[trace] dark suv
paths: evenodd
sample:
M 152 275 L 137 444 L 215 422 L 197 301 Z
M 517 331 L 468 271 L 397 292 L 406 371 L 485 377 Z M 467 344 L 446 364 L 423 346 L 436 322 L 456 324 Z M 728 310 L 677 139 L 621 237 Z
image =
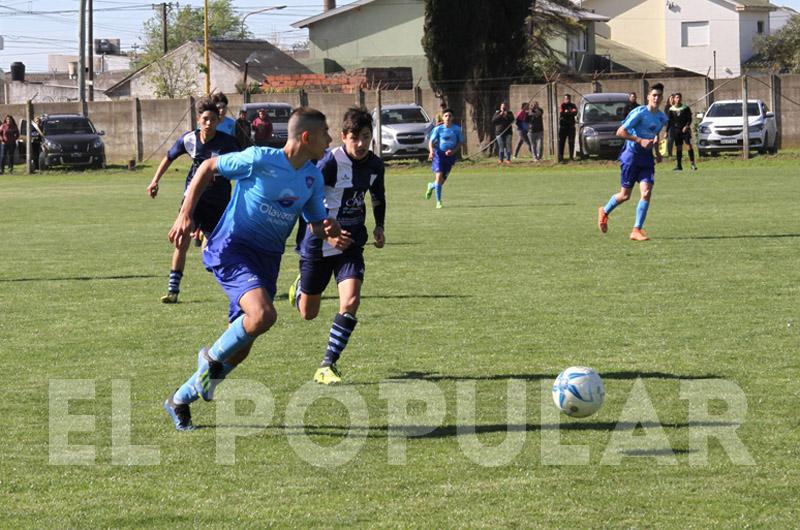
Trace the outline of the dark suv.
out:
M 34 119 L 33 127 L 31 131 L 31 138 L 33 150 L 33 163 L 37 168 L 42 170 L 58 166 L 105 168 L 106 162 L 104 145 L 101 138 L 105 131 L 97 131 L 89 119 L 79 114 L 59 114 L 57 115 L 42 115 Z M 25 149 L 24 144 L 27 127 L 26 121 L 22 120 L 20 126 L 20 154 L 24 155 Z

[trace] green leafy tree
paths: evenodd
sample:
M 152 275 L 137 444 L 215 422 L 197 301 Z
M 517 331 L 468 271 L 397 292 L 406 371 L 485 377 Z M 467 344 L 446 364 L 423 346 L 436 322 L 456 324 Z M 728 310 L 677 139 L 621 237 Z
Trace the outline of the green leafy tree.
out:
M 177 9 L 170 9 L 167 16 L 167 42 L 169 51 L 176 48 L 189 40 L 200 39 L 204 37 L 204 7 L 183 6 Z M 250 33 L 246 31 L 242 32 L 242 18 L 234 11 L 232 0 L 210 0 L 209 5 L 209 38 L 227 38 L 234 39 L 251 37 Z M 163 55 L 162 23 L 160 12 L 144 22 L 143 52 L 140 58 L 138 66 L 143 66 L 160 59 Z
M 465 116 L 462 101 L 469 103 L 472 108 L 471 118 L 481 141 L 493 138 L 491 118 L 498 104 L 508 98 L 508 85 L 526 71 L 529 52 L 549 56 L 554 53 L 547 40 L 553 34 L 543 28 L 537 31 L 538 25 L 554 19 L 551 15 L 535 17 L 536 0 L 505 0 L 501 2 L 487 2 L 483 0 L 460 0 L 457 4 L 451 0 L 425 0 L 424 34 L 422 45 L 428 60 L 428 72 L 431 85 L 453 109 L 457 116 Z M 563 6 L 563 11 L 570 13 L 575 9 L 569 0 L 550 0 L 551 4 Z
M 197 79 L 197 64 L 200 58 L 190 51 L 190 53 L 175 55 L 168 57 L 163 57 L 151 64 L 146 76 L 147 80 L 153 88 L 153 94 L 158 98 L 167 98 L 171 99 L 182 98 L 198 92 Z
M 789 73 L 800 73 L 800 15 L 795 15 L 777 32 L 770 36 L 759 38 L 755 44 L 756 51 L 760 56 L 762 61 L 772 68 Z

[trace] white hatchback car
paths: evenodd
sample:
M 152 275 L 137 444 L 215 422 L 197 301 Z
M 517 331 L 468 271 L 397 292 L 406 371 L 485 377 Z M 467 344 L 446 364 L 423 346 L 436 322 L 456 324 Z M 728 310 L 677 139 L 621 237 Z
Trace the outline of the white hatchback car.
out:
M 697 147 L 700 155 L 705 156 L 712 153 L 729 150 L 741 150 L 743 143 L 743 135 L 742 100 L 726 100 L 714 102 L 705 113 L 696 115 L 702 120 L 698 127 L 698 134 Z M 777 149 L 777 126 L 774 113 L 769 111 L 763 100 L 748 100 L 747 108 L 748 120 L 749 148 L 758 150 L 762 153 L 775 153 Z

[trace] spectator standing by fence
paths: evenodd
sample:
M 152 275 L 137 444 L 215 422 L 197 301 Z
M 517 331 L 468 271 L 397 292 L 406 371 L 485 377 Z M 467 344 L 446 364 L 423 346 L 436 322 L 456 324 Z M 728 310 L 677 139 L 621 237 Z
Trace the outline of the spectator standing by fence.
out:
M 538 101 L 534 101 L 532 106 L 528 115 L 529 124 L 529 128 L 528 132 L 529 136 L 529 140 L 533 150 L 533 155 L 535 160 L 538 161 L 542 160 L 543 152 L 543 110 L 539 105 Z
M 266 109 L 258 109 L 257 117 L 252 123 L 252 127 L 254 134 L 255 145 L 260 146 L 268 146 L 270 139 L 271 141 L 273 130 L 273 126 L 266 113 Z
M 244 110 L 240 110 L 238 118 L 235 123 L 236 127 L 236 132 L 235 137 L 240 149 L 244 149 L 252 145 L 251 135 L 252 133 L 252 128 L 247 116 L 247 112 Z
M 517 113 L 515 122 L 519 138 L 515 149 L 514 158 L 518 158 L 520 149 L 526 143 L 533 158 L 533 150 L 528 132 L 530 127 L 529 114 L 529 106 L 528 102 L 523 102 L 521 106 L 521 110 Z
M 498 155 L 498 164 L 502 164 L 505 156 L 505 163 L 510 166 L 512 135 L 512 125 L 515 121 L 515 117 L 511 111 L 509 111 L 505 102 L 500 104 L 499 110 L 495 113 L 492 122 L 497 143 Z
M 16 147 L 16 143 L 19 137 L 19 131 L 14 118 L 10 115 L 6 115 L 0 128 L 0 174 L 4 173 L 6 166 L 8 166 L 10 174 L 13 171 Z M 6 164 L 6 159 L 9 162 Z
M 564 147 L 568 142 L 568 153 L 570 161 L 574 160 L 575 124 L 577 113 L 577 107 L 572 103 L 570 94 L 565 94 L 559 110 L 559 129 L 558 162 L 564 162 Z

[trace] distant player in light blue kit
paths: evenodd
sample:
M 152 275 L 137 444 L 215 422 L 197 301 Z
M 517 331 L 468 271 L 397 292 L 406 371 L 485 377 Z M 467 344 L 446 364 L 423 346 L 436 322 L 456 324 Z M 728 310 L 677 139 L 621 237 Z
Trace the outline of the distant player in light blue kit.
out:
M 434 191 L 436 195 L 436 208 L 442 208 L 442 188 L 449 174 L 457 159 L 457 150 L 465 142 L 461 127 L 453 123 L 453 111 L 447 107 L 442 114 L 443 123 L 435 127 L 431 132 L 429 144 L 429 161 L 432 161 L 432 170 L 435 175 L 435 182 L 428 183 L 425 196 L 428 200 Z
M 333 247 L 344 250 L 352 241 L 347 232 L 342 232 L 336 219 L 328 219 L 324 203 L 324 182 L 321 172 L 311 161 L 322 157 L 331 141 L 324 114 L 313 109 L 301 108 L 294 111 L 288 123 L 288 141 L 283 149 L 252 147 L 244 151 L 211 158 L 200 165 L 189 188 L 181 210 L 169 234 L 170 240 L 178 247 L 191 235 L 193 211 L 204 188 L 216 173 L 227 179 L 237 181 L 231 200 L 220 222 L 211 235 L 203 253 L 203 263 L 216 277 L 229 299 L 229 327 L 210 348 L 200 348 L 197 359 L 197 369 L 181 387 L 165 401 L 164 407 L 178 430 L 192 430 L 189 405 L 200 397 L 207 401 L 212 400 L 215 388 L 248 354 L 256 337 L 270 329 L 278 318 L 273 303 L 280 263 L 286 240 L 301 212 L 309 224 L 313 233 Z
M 642 230 L 646 217 L 654 183 L 655 161 L 661 162 L 661 156 L 657 149 L 658 135 L 667 123 L 668 118 L 659 108 L 663 95 L 663 85 L 659 83 L 652 86 L 648 95 L 648 105 L 637 107 L 630 112 L 615 134 L 627 141 L 620 156 L 621 166 L 621 190 L 611 197 L 607 204 L 598 208 L 598 227 L 603 234 L 607 232 L 609 214 L 620 204 L 628 200 L 635 183 L 639 182 L 641 198 L 637 207 L 635 224 L 630 236 L 631 241 L 646 241 L 650 239 Z M 653 152 L 654 148 L 656 151 L 655 158 Z
M 228 100 L 224 93 L 220 93 L 213 94 L 212 98 L 218 109 L 220 114 L 220 120 L 216 130 L 218 130 L 236 138 L 236 120 L 227 115 L 228 105 Z

